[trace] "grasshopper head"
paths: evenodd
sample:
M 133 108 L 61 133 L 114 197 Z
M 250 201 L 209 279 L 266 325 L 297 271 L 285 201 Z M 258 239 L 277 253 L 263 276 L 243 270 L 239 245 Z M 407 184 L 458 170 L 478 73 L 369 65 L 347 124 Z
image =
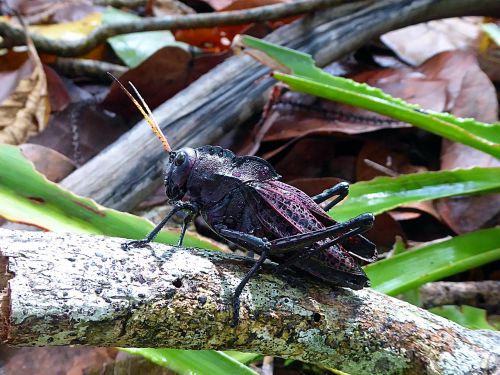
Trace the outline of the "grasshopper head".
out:
M 187 188 L 187 182 L 197 158 L 195 149 L 186 147 L 179 150 L 171 151 L 168 160 L 165 173 L 165 182 L 166 194 L 170 201 L 178 201 L 185 195 Z

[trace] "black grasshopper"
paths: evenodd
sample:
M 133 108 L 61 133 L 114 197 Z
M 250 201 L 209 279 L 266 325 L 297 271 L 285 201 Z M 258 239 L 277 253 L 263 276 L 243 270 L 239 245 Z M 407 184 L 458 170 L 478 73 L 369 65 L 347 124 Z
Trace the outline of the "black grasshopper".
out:
M 376 246 L 360 234 L 372 227 L 374 219 L 372 214 L 363 214 L 345 222 L 337 223 L 326 212 L 348 195 L 348 183 L 341 183 L 312 198 L 300 190 L 280 181 L 280 177 L 268 162 L 256 156 L 236 156 L 233 152 L 216 146 L 188 147 L 173 151 L 155 121 L 150 110 L 133 85 L 131 85 L 142 102 L 144 109 L 122 85 L 126 93 L 135 103 L 162 142 L 169 155 L 165 173 L 166 194 L 174 208 L 154 229 L 144 240 L 127 242 L 123 247 L 143 247 L 153 240 L 161 229 L 174 214 L 180 211 L 187 212 L 180 234 L 178 245 L 182 244 L 187 226 L 196 214 L 200 214 L 215 233 L 242 248 L 258 253 L 260 257 L 237 286 L 233 298 L 233 326 L 237 325 L 239 320 L 240 296 L 245 285 L 259 270 L 265 260 L 269 259 L 279 264 L 276 271 L 289 267 L 304 271 L 334 285 L 356 289 L 361 289 L 370 283 L 357 261 L 370 262 L 377 257 Z M 333 196 L 337 197 L 323 208 L 320 204 Z

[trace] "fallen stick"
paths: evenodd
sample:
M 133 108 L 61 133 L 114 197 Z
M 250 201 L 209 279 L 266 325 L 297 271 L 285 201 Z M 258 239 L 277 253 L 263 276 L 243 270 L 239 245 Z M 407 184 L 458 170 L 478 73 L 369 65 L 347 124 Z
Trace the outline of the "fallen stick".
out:
M 462 0 L 382 0 L 374 2 L 367 1 L 345 5 L 315 13 L 277 30 L 268 36 L 266 40 L 313 54 L 319 65 L 323 66 L 358 48 L 377 35 L 411 24 L 444 17 L 479 14 L 500 15 L 500 2 L 489 0 L 466 1 Z M 247 56 L 235 56 L 224 62 L 156 109 L 155 116 L 174 148 L 185 146 L 197 146 L 217 142 L 226 132 L 239 126 L 261 110 L 266 100 L 266 92 L 275 82 L 268 76 L 269 70 L 261 66 Z M 106 206 L 123 210 L 131 209 L 161 185 L 165 154 L 146 124 L 141 122 L 98 155 L 65 179 L 62 185 L 80 195 L 90 197 Z
M 272 265 L 265 265 L 262 273 L 248 284 L 242 296 L 241 323 L 235 328 L 230 328 L 232 292 L 250 265 L 240 257 L 206 250 L 179 248 L 156 244 L 150 248 L 123 251 L 120 246 L 124 239 L 85 235 L 0 230 L 0 257 L 1 271 L 0 286 L 2 290 L 0 336 L 3 342 L 15 346 L 82 345 L 137 347 L 165 347 L 183 349 L 235 349 L 300 360 L 334 368 L 354 374 L 479 374 L 492 373 L 500 368 L 500 334 L 492 331 L 472 331 L 404 302 L 367 289 L 356 291 L 340 288 L 327 287 L 314 280 L 302 278 L 291 273 L 278 278 L 270 273 Z
M 446 282 L 434 282 L 423 285 L 419 289 L 422 306 L 426 308 L 447 305 L 467 305 L 479 307 L 485 309 L 494 314 L 500 313 L 500 281 L 494 280 L 484 280 L 486 281 Z

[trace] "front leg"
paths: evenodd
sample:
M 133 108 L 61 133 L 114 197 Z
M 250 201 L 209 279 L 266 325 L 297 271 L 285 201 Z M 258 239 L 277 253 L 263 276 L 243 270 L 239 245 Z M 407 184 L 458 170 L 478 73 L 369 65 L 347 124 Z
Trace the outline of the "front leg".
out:
M 182 210 L 188 210 L 193 211 L 197 209 L 192 203 L 179 201 L 175 203 L 173 208 L 167 216 L 149 233 L 145 239 L 141 240 L 136 240 L 127 242 L 122 244 L 122 249 L 127 250 L 131 248 L 139 248 L 148 247 L 150 242 L 154 240 L 160 231 L 170 219 L 173 215 Z M 184 238 L 184 233 L 181 233 L 181 238 Z

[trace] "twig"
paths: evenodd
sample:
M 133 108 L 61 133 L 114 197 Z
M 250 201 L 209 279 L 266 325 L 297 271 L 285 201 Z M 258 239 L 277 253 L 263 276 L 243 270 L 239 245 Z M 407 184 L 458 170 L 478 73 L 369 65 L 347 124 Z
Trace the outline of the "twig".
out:
M 112 80 L 108 73 L 108 72 L 117 77 L 120 76 L 129 70 L 127 67 L 102 61 L 86 59 L 58 58 L 57 60 L 50 64 L 56 70 L 64 75 L 71 77 L 86 77 L 95 79 L 104 82 L 111 82 Z
M 376 170 L 377 171 L 384 173 L 386 175 L 393 177 L 398 177 L 400 174 L 389 168 L 385 166 L 368 159 L 363 159 L 363 162 L 368 166 Z
M 90 51 L 99 45 L 105 42 L 107 38 L 122 34 L 137 32 L 178 29 L 184 29 L 241 24 L 279 19 L 308 12 L 344 3 L 353 2 L 353 0 L 298 0 L 291 3 L 277 4 L 242 10 L 215 13 L 165 17 L 159 18 L 151 18 L 103 25 L 95 29 L 84 39 L 72 42 L 51 39 L 33 33 L 32 37 L 36 47 L 41 52 L 68 57 L 79 56 Z M 3 38 L 0 47 L 7 48 L 25 44 L 25 36 L 23 31 L 5 22 L 0 22 L 0 34 Z
M 489 281 L 471 282 L 435 282 L 426 284 L 419 288 L 422 306 L 426 308 L 447 305 L 470 305 L 486 309 L 492 313 L 496 313 L 500 312 L 500 281 L 487 280 Z
M 122 239 L 68 233 L 64 234 L 0 230 L 1 298 L 2 325 L 0 335 L 6 343 L 19 346 L 40 345 L 85 345 L 183 348 L 196 349 L 235 349 L 300 360 L 334 368 L 354 374 L 420 374 L 431 373 L 450 374 L 493 373 L 500 365 L 500 334 L 492 331 L 472 331 L 399 300 L 365 289 L 358 291 L 332 287 L 290 274 L 284 278 L 272 276 L 271 265 L 266 265 L 260 276 L 250 282 L 242 296 L 241 323 L 235 328 L 230 328 L 232 292 L 249 266 L 239 257 L 206 250 L 178 248 L 155 244 L 150 248 L 123 251 L 120 246 Z

